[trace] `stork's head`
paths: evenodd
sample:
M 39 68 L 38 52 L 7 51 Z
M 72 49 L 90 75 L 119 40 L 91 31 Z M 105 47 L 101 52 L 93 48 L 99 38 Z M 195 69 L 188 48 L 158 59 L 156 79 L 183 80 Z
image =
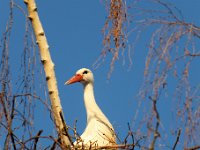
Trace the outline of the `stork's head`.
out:
M 80 82 L 84 85 L 88 84 L 89 83 L 93 83 L 94 81 L 93 73 L 91 72 L 92 71 L 86 68 L 81 68 L 83 69 L 79 69 L 73 77 L 68 80 L 65 84 L 71 84 L 76 82 Z

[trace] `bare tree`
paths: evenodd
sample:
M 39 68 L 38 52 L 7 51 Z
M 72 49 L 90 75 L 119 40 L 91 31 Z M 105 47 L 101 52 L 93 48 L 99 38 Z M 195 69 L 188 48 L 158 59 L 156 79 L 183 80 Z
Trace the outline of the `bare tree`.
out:
M 94 65 L 97 67 L 103 62 L 105 57 L 110 54 L 113 56 L 110 64 L 110 71 L 107 76 L 110 77 L 113 71 L 115 61 L 126 56 L 127 55 L 131 66 L 134 59 L 134 55 L 132 56 L 133 51 L 137 51 L 137 43 L 142 35 L 151 30 L 152 33 L 150 41 L 146 41 L 148 48 L 144 71 L 144 83 L 138 93 L 138 109 L 136 113 L 136 121 L 141 122 L 139 128 L 133 129 L 135 132 L 134 136 L 146 136 L 142 150 L 143 149 L 153 149 L 157 148 L 168 147 L 174 150 L 179 142 L 180 147 L 186 149 L 198 149 L 200 144 L 200 127 L 200 115 L 199 111 L 200 107 L 199 98 L 200 90 L 198 81 L 194 86 L 191 82 L 190 74 L 194 74 L 198 68 L 194 68 L 194 66 L 198 67 L 197 62 L 199 59 L 200 53 L 198 48 L 198 44 L 200 36 L 200 27 L 192 23 L 187 22 L 179 9 L 175 7 L 172 3 L 168 3 L 162 0 L 139 1 L 111 0 L 112 1 L 107 1 L 106 6 L 108 12 L 108 16 L 103 31 L 104 35 L 103 49 L 100 57 Z M 169 125 L 164 124 L 159 111 L 163 106 L 159 105 L 159 103 L 164 104 L 166 99 L 174 105 L 168 108 L 172 110 L 177 122 L 177 124 L 170 125 L 173 126 L 171 130 L 163 131 L 163 127 L 168 126 Z M 137 113 L 145 111 L 143 118 L 137 118 Z M 169 144 L 170 138 L 175 138 L 174 143 Z M 147 129 L 147 133 L 142 133 L 141 128 L 144 130 Z M 144 3 L 150 7 L 143 7 Z M 134 39 L 131 43 L 129 39 Z M 180 137 L 185 137 L 181 141 Z M 141 105 L 145 105 L 148 104 L 142 108 Z M 151 109 L 149 108 L 149 104 L 151 104 Z M 151 9 L 156 7 L 158 9 Z M 171 83 L 176 83 L 175 85 Z
M 11 33 L 13 25 L 13 8 L 14 6 L 13 1 L 10 1 L 10 7 L 9 18 L 7 23 L 5 32 L 3 34 L 1 42 L 1 47 L 2 51 L 0 69 L 1 67 L 1 72 L 0 77 L 1 85 L 0 104 L 1 102 L 0 108 L 0 112 L 1 132 L 5 132 L 6 137 L 2 139 L 6 142 L 4 142 L 4 149 L 11 149 L 13 146 L 13 149 L 17 149 L 17 143 L 23 147 L 25 147 L 21 141 L 20 143 L 20 139 L 26 134 L 30 135 L 29 132 L 31 128 L 32 114 L 31 115 L 32 109 L 32 108 L 30 100 L 34 97 L 32 88 L 30 88 L 33 81 L 34 80 L 32 75 L 29 69 L 34 67 L 35 64 L 27 64 L 27 57 L 25 56 L 29 55 L 29 59 L 33 54 L 33 59 L 28 62 L 32 62 L 34 59 L 34 52 L 29 54 L 25 53 L 24 54 L 22 59 L 23 63 L 21 65 L 22 69 L 24 73 L 20 80 L 17 84 L 21 84 L 18 87 L 21 92 L 22 93 L 18 94 L 12 92 L 12 88 L 11 73 L 9 63 L 9 57 L 10 53 L 9 48 Z M 24 129 L 28 129 L 29 134 L 27 132 L 22 135 L 18 137 L 15 133 L 21 127 L 19 126 L 24 126 Z M 14 120 L 18 125 L 14 127 L 13 124 Z M 20 103 L 23 107 L 24 108 L 21 107 L 20 109 L 17 105 Z M 27 53 L 28 49 L 25 48 L 24 49 Z M 25 47 L 27 46 L 25 43 Z M 16 116 L 18 117 L 16 120 Z M 26 107 L 29 106 L 31 107 Z
M 51 149 L 55 149 L 57 144 L 61 149 L 69 149 L 72 142 L 68 134 L 68 129 L 65 123 L 61 105 L 58 93 L 54 70 L 54 65 L 51 59 L 49 52 L 49 47 L 42 27 L 37 13 L 37 8 L 35 4 L 34 0 L 23 1 L 27 6 L 28 12 L 28 16 L 24 9 L 11 0 L 10 3 L 10 12 L 6 30 L 3 35 L 2 44 L 1 73 L 1 89 L 0 100 L 1 104 L 0 111 L 1 126 L 2 130 L 6 132 L 7 136 L 6 134 L 4 145 L 4 149 L 37 149 L 37 144 L 39 139 L 43 138 L 52 141 Z M 12 89 L 11 72 L 9 65 L 9 54 L 9 44 L 12 30 L 13 20 L 13 8 L 17 8 L 22 11 L 26 19 L 26 26 L 24 38 L 24 50 L 22 56 L 21 70 L 23 70 L 22 74 L 17 82 L 18 86 L 17 86 L 19 93 L 12 93 Z M 47 109 L 51 112 L 53 117 L 53 121 L 57 130 L 58 139 L 51 135 L 47 136 L 41 136 L 43 130 L 39 130 L 38 133 L 33 133 L 32 127 L 33 125 L 34 105 L 33 101 L 36 99 L 41 101 Z M 33 27 L 38 46 L 40 51 L 41 61 L 44 67 L 46 78 L 49 96 L 51 101 L 51 108 L 46 101 L 41 99 L 37 94 L 36 96 L 35 81 L 36 50 L 35 39 L 32 29 Z M 18 135 L 17 132 L 25 130 L 21 134 L 23 135 Z
M 142 35 L 151 30 L 150 41 L 146 41 L 146 58 L 144 70 L 144 79 L 143 84 L 138 92 L 138 108 L 135 113 L 135 121 L 138 125 L 133 127 L 129 123 L 127 137 L 118 141 L 124 141 L 116 145 L 112 146 L 98 147 L 98 149 L 114 149 L 118 148 L 123 149 L 150 149 L 148 150 L 167 148 L 175 150 L 178 147 L 189 150 L 200 149 L 200 105 L 199 101 L 200 87 L 198 82 L 192 85 L 190 76 L 197 70 L 200 53 L 198 48 L 198 44 L 200 36 L 200 27 L 192 23 L 187 22 L 179 9 L 172 4 L 161 0 L 137 0 L 133 1 L 117 0 L 105 1 L 105 5 L 108 15 L 102 30 L 104 37 L 103 42 L 104 48 L 99 58 L 95 63 L 93 67 L 98 68 L 107 56 L 111 54 L 112 58 L 110 62 L 110 71 L 107 77 L 111 77 L 115 66 L 115 62 L 119 59 L 128 59 L 130 66 L 135 65 L 132 61 L 134 58 L 133 52 L 137 50 L 137 44 L 141 39 Z M 74 147 L 71 138 L 75 135 L 69 135 L 68 132 L 69 127 L 66 125 L 60 102 L 54 70 L 54 65 L 50 56 L 48 43 L 38 15 L 37 8 L 34 0 L 24 0 L 27 10 L 12 0 L 10 0 L 9 18 L 4 32 L 1 38 L 0 48 L 2 51 L 1 55 L 0 72 L 1 91 L 0 94 L 0 134 L 6 133 L 5 137 L 0 137 L 4 144 L 4 149 L 37 149 L 39 141 L 44 139 L 50 141 L 49 146 L 42 146 L 42 149 L 70 149 Z M 24 45 L 21 57 L 20 68 L 20 72 L 17 79 L 14 81 L 10 67 L 10 40 L 13 29 L 14 16 L 12 12 L 15 7 L 24 14 L 25 21 L 24 40 Z M 43 130 L 34 131 L 34 109 L 37 102 L 39 102 L 51 113 L 57 134 L 57 137 L 51 134 L 47 135 L 43 135 Z M 167 101 L 174 105 L 166 105 L 167 109 L 171 110 L 177 123 L 171 124 L 171 129 L 162 129 L 169 124 L 164 123 L 160 110 Z M 35 81 L 41 81 L 43 87 L 47 84 L 47 88 L 43 89 L 44 95 L 47 90 L 50 98 L 50 106 L 48 101 L 41 98 L 37 93 L 38 82 Z M 70 129 L 72 129 L 76 136 L 76 126 Z M 150 7 L 142 7 L 145 2 Z M 142 118 L 138 118 L 138 113 L 142 113 Z M 39 46 L 40 58 L 37 51 Z M 150 6 L 158 6 L 154 9 Z M 40 71 L 43 65 L 44 71 Z M 42 79 L 37 76 L 43 76 Z

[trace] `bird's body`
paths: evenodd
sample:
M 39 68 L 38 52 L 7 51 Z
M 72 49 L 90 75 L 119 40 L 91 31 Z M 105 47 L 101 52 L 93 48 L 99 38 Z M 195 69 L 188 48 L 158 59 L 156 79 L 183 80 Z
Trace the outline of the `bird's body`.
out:
M 84 101 L 86 110 L 87 118 L 87 125 L 84 132 L 83 133 L 80 140 L 75 142 L 75 144 L 83 144 L 84 146 L 95 147 L 102 146 L 106 146 L 116 144 L 115 133 L 113 127 L 107 118 L 96 103 L 94 95 L 93 86 L 94 80 L 92 72 L 88 69 L 84 68 L 82 68 L 75 73 L 77 74 L 65 83 L 70 84 L 76 82 L 80 82 L 83 84 L 84 88 Z

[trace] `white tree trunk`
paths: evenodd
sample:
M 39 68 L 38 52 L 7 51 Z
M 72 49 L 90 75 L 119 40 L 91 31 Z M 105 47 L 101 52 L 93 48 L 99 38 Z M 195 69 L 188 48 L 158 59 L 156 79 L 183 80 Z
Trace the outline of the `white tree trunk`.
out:
M 67 131 L 63 117 L 63 114 L 61 105 L 58 91 L 57 87 L 57 83 L 54 70 L 54 65 L 51 59 L 51 57 L 49 51 L 49 46 L 42 27 L 38 14 L 36 5 L 34 0 L 24 0 L 24 1 L 27 6 L 30 22 L 31 20 L 32 25 L 35 35 L 37 41 L 36 41 L 39 47 L 41 59 L 41 61 L 44 67 L 48 89 L 49 94 L 51 103 L 52 111 L 53 116 L 54 120 L 56 126 L 59 139 L 62 149 L 70 149 L 71 141 L 70 143 L 70 138 L 68 135 Z

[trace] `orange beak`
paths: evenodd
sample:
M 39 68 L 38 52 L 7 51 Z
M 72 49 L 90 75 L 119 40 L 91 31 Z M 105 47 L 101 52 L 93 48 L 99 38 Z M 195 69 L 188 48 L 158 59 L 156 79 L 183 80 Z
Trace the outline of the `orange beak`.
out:
M 83 76 L 79 74 L 77 74 L 75 75 L 66 82 L 65 81 L 65 85 L 68 84 L 68 85 L 73 83 L 82 81 L 83 80 Z

